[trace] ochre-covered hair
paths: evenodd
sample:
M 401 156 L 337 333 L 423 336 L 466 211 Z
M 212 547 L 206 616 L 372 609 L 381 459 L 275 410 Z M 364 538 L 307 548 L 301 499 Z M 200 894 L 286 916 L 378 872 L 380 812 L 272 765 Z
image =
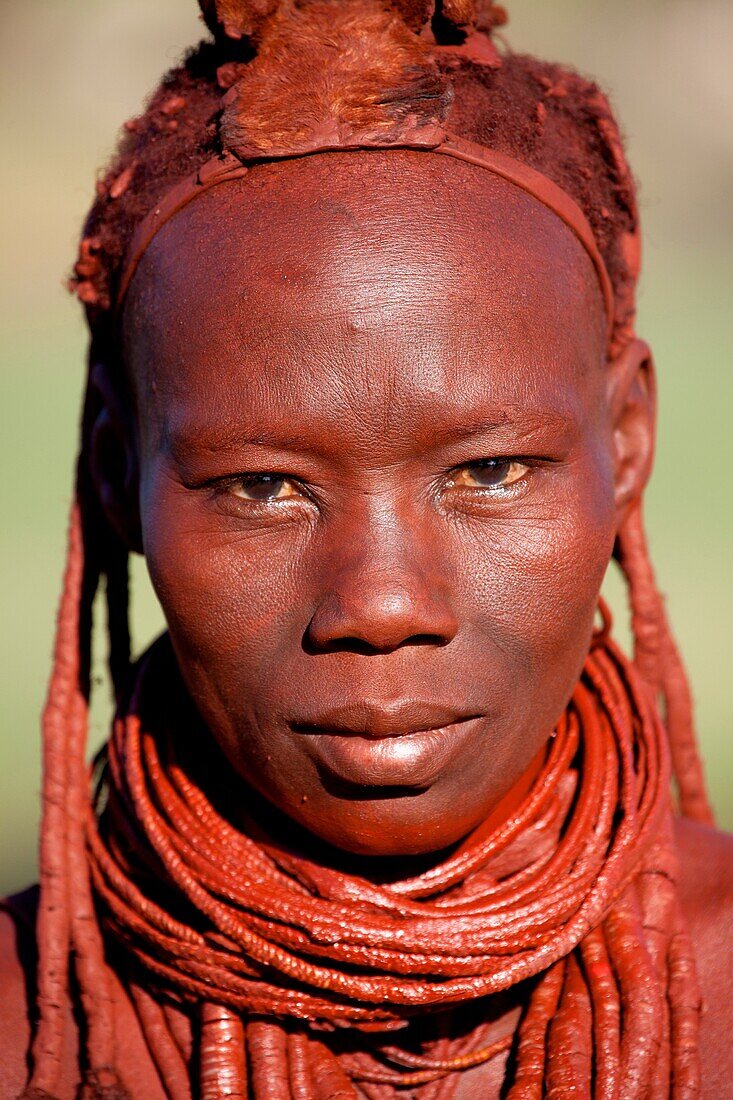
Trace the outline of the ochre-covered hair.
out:
M 317 73 L 327 71 L 339 112 L 362 131 L 368 127 L 365 103 L 373 115 L 393 118 L 403 107 L 424 111 L 426 100 L 443 99 L 451 129 L 463 137 L 513 156 L 544 173 L 574 197 L 590 222 L 618 297 L 617 324 L 628 332 L 633 324 L 633 293 L 638 272 L 636 192 L 610 105 L 596 84 L 566 68 L 524 55 L 497 51 L 487 32 L 506 21 L 503 10 L 487 2 L 437 3 L 403 3 L 320 0 L 299 4 L 263 3 L 202 5 L 217 38 L 194 49 L 182 66 L 169 72 L 152 96 L 145 114 L 128 121 L 116 157 L 97 186 L 97 197 L 86 223 L 72 284 L 85 306 L 93 328 L 108 314 L 115 296 L 116 283 L 134 228 L 172 186 L 246 131 L 246 143 L 267 152 L 296 120 L 312 130 L 309 108 L 319 109 Z M 251 27 L 253 34 L 231 39 L 222 28 Z M 334 62 L 351 39 L 352 53 L 334 74 Z M 222 111 L 222 94 L 228 88 L 228 102 Z M 292 8 L 297 19 L 283 18 Z M 286 135 L 293 147 L 297 135 Z
M 401 1052 L 402 1077 L 365 1068 L 363 1051 L 336 1057 L 325 1040 L 291 1025 L 312 1011 L 319 1020 L 391 1026 L 420 1003 L 413 977 L 427 972 L 430 938 L 390 950 L 389 905 L 406 919 L 480 867 L 476 853 L 389 893 L 364 885 L 358 914 L 377 906 L 368 934 L 385 973 L 396 966 L 401 1002 L 364 1010 L 360 950 L 329 944 L 335 963 L 326 980 L 312 959 L 329 926 L 319 907 L 321 893 L 346 888 L 328 878 L 304 901 L 302 881 L 317 882 L 319 869 L 265 864 L 261 853 L 219 821 L 175 761 L 161 773 L 155 744 L 145 738 L 129 683 L 140 674 L 130 666 L 127 615 L 127 552 L 108 526 L 90 481 L 87 444 L 96 410 L 91 388 L 86 403 L 52 678 L 43 722 L 44 774 L 40 875 L 38 1011 L 27 1100 L 57 1095 L 64 1024 L 72 999 L 77 999 L 84 1023 L 83 1094 L 88 1100 L 117 1100 L 125 1094 L 116 1067 L 113 1003 L 101 912 L 149 975 L 131 991 L 162 1080 L 172 1096 L 196 1093 L 166 1017 L 169 994 L 199 1004 L 201 1096 L 356 1097 L 350 1077 L 374 1100 L 391 1095 L 392 1085 L 427 1086 L 431 1097 L 448 1096 L 449 1071 L 478 1063 L 492 1051 L 454 1051 L 442 1036 L 432 1059 Z M 200 0 L 211 36 L 165 77 L 142 115 L 128 122 L 117 155 L 97 187 L 71 283 L 88 311 L 93 355 L 115 337 L 115 305 L 121 272 L 134 230 L 173 186 L 226 148 L 256 160 L 298 153 L 305 138 L 328 149 L 351 133 L 400 145 L 400 133 L 440 117 L 458 135 L 516 158 L 543 173 L 571 195 L 589 220 L 614 288 L 613 352 L 632 338 L 639 247 L 635 190 L 609 103 L 596 85 L 568 69 L 497 48 L 495 32 L 506 20 L 502 8 L 483 0 Z M 615 554 L 628 584 L 635 649 L 633 667 L 601 636 L 590 658 L 573 716 L 563 719 L 543 776 L 553 793 L 585 735 L 578 799 L 563 858 L 529 890 L 526 867 L 512 888 L 536 923 L 552 887 L 560 907 L 571 905 L 568 882 L 583 883 L 593 897 L 597 875 L 588 835 L 603 848 L 606 907 L 583 927 L 588 909 L 566 924 L 551 967 L 514 962 L 513 980 L 540 974 L 516 1038 L 513 1098 L 588 1092 L 590 1077 L 608 1088 L 597 1095 L 652 1096 L 654 1050 L 669 1061 L 678 1096 L 695 1096 L 695 971 L 679 917 L 667 818 L 664 762 L 670 749 L 679 810 L 697 821 L 711 820 L 694 736 L 689 690 L 650 563 L 638 504 L 619 531 Z M 121 718 L 109 751 L 108 816 L 130 834 L 120 843 L 99 827 L 86 754 L 93 600 L 101 581 L 106 593 L 111 672 Z M 139 883 L 154 848 L 159 868 L 191 904 L 169 913 L 141 894 Z M 200 833 L 202 820 L 242 859 L 238 872 L 223 857 L 210 892 L 201 885 L 208 834 Z M 225 907 L 246 869 L 263 908 L 246 929 Z M 452 954 L 442 942 L 433 973 L 458 990 L 466 964 L 458 938 Z M 539 791 L 522 811 L 523 828 L 557 818 Z M 229 933 L 208 938 L 185 922 L 192 905 Z M 594 1054 L 568 1065 L 573 1029 L 587 1028 Z M 644 999 L 662 972 L 661 1003 L 671 1005 L 668 1023 Z M 472 987 L 485 993 L 504 987 L 487 962 Z M 302 908 L 310 941 L 307 963 L 291 963 L 305 936 L 294 915 Z M 515 921 L 516 942 L 531 941 L 536 925 Z M 275 932 L 260 895 L 283 907 Z M 628 869 L 649 875 L 631 898 Z M 658 720 L 649 700 L 661 711 L 668 746 L 657 742 Z M 321 998 L 302 992 L 314 982 L 330 991 Z M 510 842 L 506 837 L 489 843 L 492 859 Z M 477 919 L 470 890 L 460 910 Z M 249 945 L 244 958 L 231 952 L 232 941 Z M 164 774 L 153 795 L 145 776 Z M 653 824 L 662 839 L 644 849 Z M 600 744 L 615 767 L 604 772 Z M 632 728 L 639 743 L 622 740 Z

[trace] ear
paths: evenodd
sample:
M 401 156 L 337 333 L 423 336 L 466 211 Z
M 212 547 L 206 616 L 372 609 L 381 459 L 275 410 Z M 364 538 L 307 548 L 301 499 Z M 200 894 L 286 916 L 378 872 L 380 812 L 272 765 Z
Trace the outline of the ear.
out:
M 645 342 L 635 338 L 609 365 L 609 407 L 611 411 L 614 460 L 614 484 L 618 524 L 622 523 L 631 505 L 641 497 L 651 474 L 654 454 L 657 404 L 655 372 L 651 350 Z
M 90 370 L 90 399 L 94 414 L 89 436 L 90 476 L 101 506 L 110 525 L 126 547 L 132 552 L 143 553 L 139 507 L 139 465 L 133 405 L 126 386 L 112 375 L 119 375 L 119 370 L 113 371 L 107 362 L 94 362 Z

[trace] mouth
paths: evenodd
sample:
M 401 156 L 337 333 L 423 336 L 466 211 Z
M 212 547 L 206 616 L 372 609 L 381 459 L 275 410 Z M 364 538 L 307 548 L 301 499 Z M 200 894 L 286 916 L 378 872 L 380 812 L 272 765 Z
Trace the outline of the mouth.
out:
M 291 723 L 292 730 L 307 739 L 309 752 L 317 766 L 332 778 L 353 786 L 369 788 L 382 787 L 406 788 L 418 791 L 429 788 L 466 749 L 484 716 L 480 714 L 462 713 L 453 708 L 425 702 L 404 701 L 388 706 L 378 706 L 366 703 L 355 703 L 314 716 L 313 720 Z

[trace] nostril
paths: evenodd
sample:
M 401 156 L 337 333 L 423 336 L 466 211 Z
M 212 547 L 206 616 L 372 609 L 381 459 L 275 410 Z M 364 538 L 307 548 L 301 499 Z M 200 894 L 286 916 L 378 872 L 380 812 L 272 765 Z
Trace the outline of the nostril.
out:
M 406 639 L 402 644 L 414 646 L 424 646 L 441 647 L 449 644 L 455 632 L 452 632 L 450 636 L 434 633 L 425 633 L 413 635 Z
M 386 592 L 362 584 L 361 591 L 348 594 L 330 592 L 320 601 L 305 632 L 304 645 L 309 652 L 327 652 L 348 651 L 366 654 L 390 652 L 405 646 L 446 646 L 456 634 L 457 623 L 439 589 L 425 588 L 418 593 L 411 592 L 406 588 Z

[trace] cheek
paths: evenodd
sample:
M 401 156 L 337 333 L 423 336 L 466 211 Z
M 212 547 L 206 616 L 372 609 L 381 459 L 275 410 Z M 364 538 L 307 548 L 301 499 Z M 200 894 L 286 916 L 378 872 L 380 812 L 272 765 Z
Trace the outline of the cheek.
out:
M 299 593 L 293 561 L 298 555 L 298 533 L 284 530 L 278 538 L 247 535 L 212 521 L 210 511 L 191 500 L 192 494 L 175 488 L 151 494 L 143 523 L 144 550 L 151 579 L 166 619 L 170 638 L 184 683 L 201 717 L 236 771 L 287 813 L 291 813 L 302 797 L 302 776 L 307 764 L 272 716 L 279 712 L 279 699 L 307 620 L 306 602 Z
M 482 615 L 496 646 L 511 656 L 517 681 L 522 680 L 527 706 L 537 714 L 550 712 L 552 722 L 557 718 L 575 684 L 586 655 L 599 594 L 615 539 L 615 511 L 611 470 L 604 454 L 599 452 L 569 467 L 543 473 L 544 484 L 501 518 L 485 526 L 467 522 L 467 561 L 474 571 L 475 589 L 474 614 Z
M 230 693 L 241 700 L 244 689 L 266 685 L 309 619 L 301 581 L 295 566 L 305 534 L 289 524 L 276 534 L 249 533 L 213 512 L 211 503 L 160 476 L 150 479 L 143 494 L 143 543 L 149 574 L 162 607 L 185 679 L 198 701 L 206 701 L 206 710 L 218 704 L 224 721 Z

